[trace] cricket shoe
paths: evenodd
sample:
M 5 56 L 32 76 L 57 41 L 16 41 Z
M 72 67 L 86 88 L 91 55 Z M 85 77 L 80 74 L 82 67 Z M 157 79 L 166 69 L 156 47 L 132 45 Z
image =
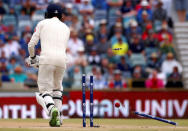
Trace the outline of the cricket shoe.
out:
M 60 127 L 61 123 L 59 117 L 59 112 L 57 108 L 56 107 L 52 107 L 51 112 L 50 110 L 51 117 L 51 121 L 50 119 L 49 125 L 52 127 Z

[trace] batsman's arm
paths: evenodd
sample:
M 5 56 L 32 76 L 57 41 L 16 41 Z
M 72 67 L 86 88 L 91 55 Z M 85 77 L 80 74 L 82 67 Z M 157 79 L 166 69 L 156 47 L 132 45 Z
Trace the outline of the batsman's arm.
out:
M 35 44 L 36 46 L 40 38 L 41 23 L 39 22 L 36 27 L 34 32 L 29 43 L 28 44 L 28 49 L 30 57 L 34 57 L 35 55 Z

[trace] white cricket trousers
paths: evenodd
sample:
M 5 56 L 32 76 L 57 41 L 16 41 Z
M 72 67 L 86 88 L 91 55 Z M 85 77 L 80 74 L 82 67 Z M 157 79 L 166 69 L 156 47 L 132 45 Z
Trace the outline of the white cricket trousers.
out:
M 38 77 L 38 84 L 39 92 L 43 94 L 45 93 L 50 94 L 54 93 L 53 92 L 53 90 L 59 90 L 63 91 L 63 88 L 62 83 L 64 74 L 66 67 L 65 68 L 52 65 L 41 65 L 39 66 Z

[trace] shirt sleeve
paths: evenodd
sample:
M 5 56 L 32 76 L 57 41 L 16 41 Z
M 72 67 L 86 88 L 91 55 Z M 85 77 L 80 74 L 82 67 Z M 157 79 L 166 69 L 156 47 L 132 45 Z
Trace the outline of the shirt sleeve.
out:
M 66 49 L 69 48 L 70 45 L 69 44 L 70 33 L 70 29 L 68 27 L 68 33 L 67 31 L 68 35 L 67 40 L 68 41 L 66 45 Z
M 42 23 L 38 23 L 31 38 L 30 42 L 28 44 L 28 48 L 29 54 L 31 57 L 35 56 L 35 44 L 36 46 L 40 38 L 41 24 Z

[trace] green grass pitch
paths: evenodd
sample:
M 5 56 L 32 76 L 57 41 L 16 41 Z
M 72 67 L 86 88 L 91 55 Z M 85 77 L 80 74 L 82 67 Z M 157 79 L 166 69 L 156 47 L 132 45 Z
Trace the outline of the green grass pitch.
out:
M 142 131 L 188 131 L 188 119 L 172 119 L 172 121 L 178 122 L 178 126 L 175 126 L 161 122 L 155 120 L 147 119 L 94 119 L 94 125 L 100 125 L 100 127 L 98 128 L 90 128 L 89 125 L 89 119 L 87 119 L 87 127 L 85 128 L 82 127 L 82 119 L 66 119 L 63 121 L 63 125 L 60 127 L 49 127 L 48 122 L 48 120 L 38 119 L 24 119 L 26 120 L 20 119 L 1 119 L 0 122 L 0 131 L 93 131 Z

